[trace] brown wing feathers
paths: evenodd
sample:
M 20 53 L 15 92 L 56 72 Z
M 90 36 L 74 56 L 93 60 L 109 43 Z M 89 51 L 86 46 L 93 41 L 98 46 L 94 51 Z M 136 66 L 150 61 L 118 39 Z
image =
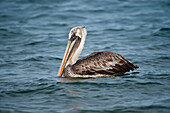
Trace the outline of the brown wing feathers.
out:
M 110 52 L 96 52 L 89 55 L 77 61 L 72 67 L 73 70 L 78 74 L 84 75 L 101 74 L 121 74 L 127 72 L 131 71 L 129 70 L 135 70 L 133 69 L 138 68 L 138 66 L 126 60 L 122 55 Z

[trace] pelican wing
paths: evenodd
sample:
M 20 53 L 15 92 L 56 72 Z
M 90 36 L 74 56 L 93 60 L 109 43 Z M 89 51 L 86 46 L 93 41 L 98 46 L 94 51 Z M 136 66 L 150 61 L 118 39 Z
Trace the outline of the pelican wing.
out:
M 73 71 L 77 74 L 84 75 L 88 75 L 105 74 L 113 75 L 118 74 L 122 74 L 126 72 L 130 72 L 128 71 L 133 70 L 137 68 L 138 68 L 138 66 L 126 60 L 125 57 L 119 54 L 114 53 L 110 52 L 95 52 L 79 60 L 74 64 L 72 66 Z

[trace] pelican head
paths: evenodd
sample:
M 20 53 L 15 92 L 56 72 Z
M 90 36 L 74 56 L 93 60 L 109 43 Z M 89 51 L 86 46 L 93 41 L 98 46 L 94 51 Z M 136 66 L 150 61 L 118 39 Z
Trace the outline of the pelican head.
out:
M 70 31 L 68 39 L 68 43 L 66 48 L 64 56 L 59 70 L 58 75 L 59 76 L 61 77 L 63 72 L 64 68 L 66 68 L 68 64 L 73 65 L 75 63 L 76 63 L 77 60 L 84 46 L 85 39 L 87 34 L 86 29 L 84 26 L 79 26 L 72 28 Z

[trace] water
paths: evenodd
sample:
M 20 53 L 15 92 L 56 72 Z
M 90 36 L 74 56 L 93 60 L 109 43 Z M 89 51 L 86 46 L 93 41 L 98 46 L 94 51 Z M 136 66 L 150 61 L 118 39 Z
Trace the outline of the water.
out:
M 68 0 L 24 0 L 17 0 L 13 1 L 7 0 L 1 0 L 0 3 L 0 112 L 5 113 L 53 113 L 57 112 L 62 113 L 89 113 L 118 112 L 159 113 L 169 113 L 170 109 L 170 1 L 168 0 L 120 0 L 107 0 L 103 1 L 99 0 L 76 0 L 72 1 Z M 86 79 L 67 79 L 56 77 L 63 56 L 67 41 L 69 30 L 78 25 L 85 25 L 88 33 L 85 45 L 80 58 L 84 57 L 94 52 L 101 51 L 109 51 L 118 53 L 123 55 L 129 60 L 138 65 L 139 69 L 124 76 L 108 78 Z

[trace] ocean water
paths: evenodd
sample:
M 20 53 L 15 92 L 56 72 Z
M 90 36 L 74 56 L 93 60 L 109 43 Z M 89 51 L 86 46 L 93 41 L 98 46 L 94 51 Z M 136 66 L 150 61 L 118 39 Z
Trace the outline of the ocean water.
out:
M 170 0 L 71 0 L 0 0 L 0 113 L 106 113 L 154 113 L 170 113 Z M 77 79 L 61 78 L 57 77 L 58 70 L 66 47 L 69 32 L 71 28 L 80 25 L 86 26 L 88 35 L 87 36 L 85 46 L 79 58 L 84 57 L 94 52 L 101 51 L 108 51 L 118 53 L 123 55 L 129 60 L 139 66 L 140 68 L 123 76 L 106 78 L 84 79 Z

